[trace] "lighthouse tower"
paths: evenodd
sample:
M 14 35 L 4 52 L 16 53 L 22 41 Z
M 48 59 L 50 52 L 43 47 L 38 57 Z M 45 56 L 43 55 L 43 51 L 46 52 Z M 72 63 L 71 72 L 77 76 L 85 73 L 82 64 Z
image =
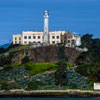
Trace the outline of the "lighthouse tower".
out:
M 46 11 L 44 13 L 44 30 L 43 37 L 43 41 L 45 44 L 49 44 L 49 13 L 50 12 Z

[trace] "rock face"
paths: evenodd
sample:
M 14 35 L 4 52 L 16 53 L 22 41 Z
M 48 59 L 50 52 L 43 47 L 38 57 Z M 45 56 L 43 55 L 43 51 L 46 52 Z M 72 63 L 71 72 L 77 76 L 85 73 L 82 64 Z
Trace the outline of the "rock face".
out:
M 73 64 L 74 64 L 74 63 L 76 59 L 80 54 L 82 52 L 80 52 L 74 48 L 72 48 L 66 47 L 65 50 L 65 54 L 68 58 L 68 61 Z
M 15 53 L 12 58 L 11 61 L 13 64 L 21 64 L 22 59 L 26 56 L 28 56 L 30 60 L 36 63 L 45 62 L 57 62 L 58 60 L 58 55 L 59 47 L 55 46 L 45 46 L 47 47 L 42 47 L 31 49 L 26 49 L 24 53 L 23 51 L 17 52 Z M 68 58 L 68 61 L 73 64 L 74 64 L 75 59 L 80 55 L 80 52 L 73 48 L 67 48 L 69 47 L 65 48 L 65 54 Z
M 10 64 L 10 59 L 6 56 L 0 56 L 0 66 L 2 66 L 6 64 Z

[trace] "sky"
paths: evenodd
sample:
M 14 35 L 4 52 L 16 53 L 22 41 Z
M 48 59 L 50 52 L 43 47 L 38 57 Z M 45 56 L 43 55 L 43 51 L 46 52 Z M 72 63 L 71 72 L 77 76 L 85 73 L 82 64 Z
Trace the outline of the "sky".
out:
M 66 30 L 64 31 L 70 30 L 70 31 L 81 35 L 81 36 L 86 33 L 89 33 L 94 35 L 94 38 L 100 38 L 100 0 L 0 0 L 0 45 L 11 42 L 12 40 L 12 35 L 16 33 L 22 34 L 22 31 L 38 31 L 43 30 L 43 25 L 44 21 L 43 18 L 43 14 L 45 10 L 49 10 L 50 15 L 49 20 L 49 29 L 50 31 L 57 30 Z

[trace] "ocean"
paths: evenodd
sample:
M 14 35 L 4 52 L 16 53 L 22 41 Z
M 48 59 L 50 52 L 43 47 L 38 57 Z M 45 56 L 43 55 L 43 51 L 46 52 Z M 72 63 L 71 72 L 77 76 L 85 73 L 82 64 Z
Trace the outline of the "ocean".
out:
M 0 100 L 100 100 L 100 98 L 0 98 Z

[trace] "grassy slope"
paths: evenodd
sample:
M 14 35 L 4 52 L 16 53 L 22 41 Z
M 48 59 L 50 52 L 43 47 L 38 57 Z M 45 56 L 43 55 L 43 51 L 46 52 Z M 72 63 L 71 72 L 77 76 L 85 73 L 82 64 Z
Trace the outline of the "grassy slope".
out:
M 29 71 L 30 75 L 34 75 L 46 72 L 47 71 L 49 71 L 56 70 L 57 66 L 57 64 L 55 63 L 38 63 L 28 62 L 28 63 L 17 65 L 19 64 L 14 64 L 13 66 L 15 67 L 22 66 L 26 67 L 24 68 Z

